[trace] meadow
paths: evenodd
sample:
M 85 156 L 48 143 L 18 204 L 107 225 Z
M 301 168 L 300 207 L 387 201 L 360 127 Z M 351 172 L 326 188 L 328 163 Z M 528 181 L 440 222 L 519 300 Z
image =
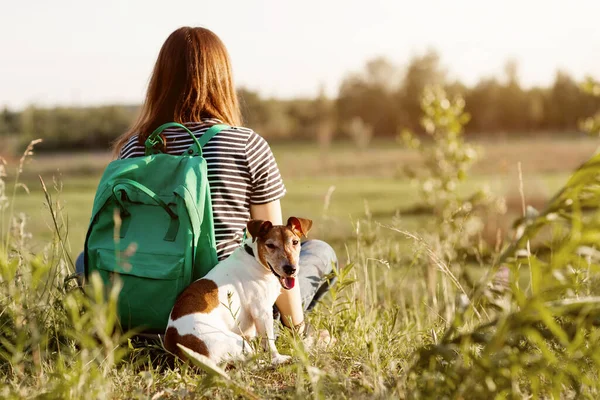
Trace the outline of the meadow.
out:
M 380 141 L 361 151 L 351 143 L 342 142 L 327 150 L 320 150 L 310 143 L 274 143 L 273 150 L 287 188 L 287 194 L 282 202 L 284 215 L 296 215 L 311 218 L 316 222 L 312 236 L 334 243 L 340 251 L 346 240 L 353 236 L 355 222 L 368 216 L 375 221 L 386 224 L 395 217 L 400 218 L 404 229 L 417 231 L 427 218 L 410 211 L 421 202 L 410 179 L 402 171 L 408 165 L 418 166 L 422 161 L 416 151 L 404 148 L 395 142 Z M 471 178 L 458 189 L 466 194 L 487 186 L 495 195 L 507 197 L 511 209 L 505 219 L 509 224 L 520 212 L 519 178 L 517 164 L 521 163 L 526 200 L 531 205 L 539 207 L 564 183 L 571 172 L 593 154 L 598 144 L 597 140 L 575 134 L 575 140 L 565 136 L 475 142 L 480 151 L 480 160 L 472 167 Z M 68 243 L 72 256 L 81 251 L 90 217 L 94 194 L 104 168 L 112 160 L 109 153 L 36 154 L 26 165 L 20 179 L 27 187 L 28 191 L 18 187 L 15 199 L 15 211 L 26 213 L 29 231 L 35 239 L 32 250 L 39 250 L 53 235 L 54 227 L 45 203 L 40 177 L 44 180 L 50 192 L 63 208 L 63 215 L 68 222 Z M 16 166 L 14 162 L 8 166 L 8 193 L 12 193 L 11 181 Z
M 600 395 L 597 379 L 598 330 L 586 325 L 586 333 L 569 332 L 569 326 L 585 323 L 585 313 L 576 313 L 574 323 L 558 304 L 558 322 L 548 318 L 540 294 L 557 290 L 542 283 L 544 272 L 531 255 L 514 269 L 516 276 L 506 283 L 517 299 L 494 287 L 492 278 L 499 266 L 500 250 L 516 236 L 511 224 L 522 215 L 523 202 L 542 210 L 554 193 L 566 184 L 573 170 L 593 156 L 599 141 L 578 135 L 554 137 L 477 141 L 480 156 L 457 191 L 464 196 L 486 187 L 506 204 L 503 214 L 483 221 L 491 232 L 483 239 L 498 250 L 482 257 L 444 259 L 445 252 L 437 253 L 435 240 L 445 242 L 443 236 L 428 242 L 434 216 L 422 206 L 415 183 L 403 172 L 406 165 L 421 166 L 420 153 L 402 147 L 396 142 L 375 142 L 364 150 L 347 143 L 338 143 L 326 151 L 304 143 L 273 143 L 273 149 L 288 190 L 283 202 L 284 214 L 313 218 L 316 227 L 309 237 L 331 242 L 340 257 L 338 284 L 309 317 L 316 329 L 328 329 L 336 343 L 311 348 L 285 330 L 279 340 L 283 353 L 294 353 L 294 363 L 273 369 L 259 363 L 268 356 L 228 369 L 224 377 L 220 371 L 199 371 L 179 361 L 171 367 L 158 347 L 131 348 L 126 336 L 114 331 L 114 294 L 104 301 L 95 281 L 87 297 L 75 290 L 62 291 L 61 279 L 69 270 L 66 253 L 73 257 L 81 251 L 96 186 L 110 156 L 104 153 L 36 155 L 29 158 L 19 179 L 28 189 L 12 184 L 18 159 L 8 161 L 7 191 L 16 216 L 22 212 L 28 217 L 19 234 L 20 245 L 4 245 L 8 252 L 19 252 L 19 263 L 10 257 L 2 261 L 2 285 L 6 308 L 0 315 L 3 331 L 14 330 L 1 339 L 0 374 L 4 375 L 1 397 L 84 398 L 308 398 L 517 398 L 531 395 L 544 398 L 595 398 Z M 576 275 L 589 291 L 577 287 L 581 296 L 593 293 L 595 262 L 591 262 Z M 50 210 L 38 177 L 44 179 L 55 215 Z M 67 249 L 58 242 L 55 226 L 57 220 Z M 30 272 L 16 272 L 19 265 L 29 265 Z M 556 248 L 556 257 L 564 253 L 560 243 Z M 524 341 L 523 331 L 534 339 Z M 506 258 L 506 266 L 516 261 Z

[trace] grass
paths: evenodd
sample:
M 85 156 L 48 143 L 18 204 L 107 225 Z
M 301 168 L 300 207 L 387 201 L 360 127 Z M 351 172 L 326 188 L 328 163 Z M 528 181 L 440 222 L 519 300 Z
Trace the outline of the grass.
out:
M 341 270 L 338 283 L 309 317 L 316 328 L 328 329 L 337 342 L 331 347 L 304 348 L 301 341 L 285 331 L 278 343 L 282 352 L 295 355 L 294 363 L 274 369 L 264 367 L 256 360 L 227 371 L 228 379 L 197 371 L 179 361 L 171 368 L 160 350 L 153 348 L 128 349 L 127 337 L 113 331 L 115 313 L 114 292 L 106 302 L 96 282 L 85 296 L 77 290 L 64 292 L 59 281 L 68 271 L 51 226 L 55 224 L 36 177 L 42 175 L 55 203 L 51 207 L 63 207 L 56 217 L 64 216 L 72 256 L 81 250 L 96 185 L 108 156 L 38 156 L 25 168 L 24 179 L 31 193 L 18 188 L 13 204 L 16 212 L 24 212 L 30 217 L 24 228 L 33 234 L 30 245 L 22 249 L 16 240 L 0 259 L 0 295 L 4 309 L 0 314 L 0 373 L 5 383 L 0 389 L 2 398 L 44 397 L 51 398 L 230 398 L 241 397 L 276 398 L 491 398 L 493 394 L 502 398 L 521 397 L 533 392 L 547 398 L 576 398 L 578 385 L 568 385 L 557 371 L 556 380 L 563 389 L 556 392 L 544 371 L 554 365 L 579 368 L 579 383 L 588 398 L 596 398 L 600 391 L 594 381 L 598 371 L 594 366 L 594 351 L 598 349 L 598 331 L 586 330 L 586 338 L 576 336 L 563 354 L 575 354 L 583 360 L 579 365 L 563 360 L 541 341 L 522 343 L 520 353 L 502 353 L 516 347 L 499 347 L 497 359 L 485 356 L 486 346 L 474 347 L 484 358 L 468 355 L 471 348 L 457 333 L 485 339 L 489 333 L 479 326 L 493 319 L 495 314 L 482 304 L 493 303 L 503 308 L 504 295 L 467 286 L 465 274 L 475 281 L 484 280 L 489 268 L 467 269 L 458 264 L 434 264 L 426 255 L 432 244 L 409 238 L 404 232 L 421 232 L 429 220 L 427 216 L 402 213 L 418 203 L 415 189 L 400 172 L 403 164 L 417 161 L 415 154 L 378 142 L 371 150 L 359 151 L 344 145 L 325 155 L 305 146 L 274 146 L 274 150 L 287 186 L 284 213 L 314 218 L 317 228 L 311 236 L 333 242 L 345 268 Z M 548 139 L 537 143 L 544 153 L 530 158 L 535 142 L 482 143 L 487 155 L 474 169 L 474 177 L 459 190 L 469 193 L 485 185 L 509 198 L 509 221 L 520 212 L 520 204 L 516 163 L 522 161 L 526 201 L 540 205 L 568 180 L 569 170 L 589 158 L 597 143 L 591 140 L 571 141 Z M 510 376 L 501 364 L 520 356 L 531 361 L 548 351 L 553 361 L 539 367 L 541 381 L 523 380 L 523 375 Z M 528 289 L 531 264 L 520 266 L 511 285 Z M 463 289 L 475 306 L 460 306 Z M 496 362 L 500 364 L 492 371 L 480 372 Z M 492 335 L 490 340 L 505 340 L 509 336 Z M 441 265 L 447 266 L 447 273 L 436 270 Z M 590 272 L 581 276 L 591 282 Z M 527 303 L 522 299 L 521 308 L 527 310 Z M 559 349 L 560 342 L 549 344 Z M 500 163 L 506 168 L 495 170 Z

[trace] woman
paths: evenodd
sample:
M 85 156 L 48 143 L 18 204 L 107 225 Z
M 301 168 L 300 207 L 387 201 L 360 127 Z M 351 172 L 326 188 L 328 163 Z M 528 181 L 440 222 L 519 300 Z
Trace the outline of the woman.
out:
M 144 156 L 144 141 L 153 130 L 163 123 L 173 121 L 184 124 L 199 138 L 212 124 L 223 123 L 233 127 L 220 132 L 204 146 L 203 154 L 207 162 L 219 261 L 225 258 L 241 243 L 245 226 L 249 219 L 268 220 L 277 225 L 282 224 L 281 199 L 286 191 L 273 155 L 266 141 L 252 130 L 240 126 L 241 119 L 237 96 L 233 83 L 230 61 L 227 50 L 219 38 L 208 29 L 184 27 L 173 32 L 162 46 L 149 83 L 146 98 L 137 121 L 130 130 L 116 140 L 113 153 L 120 158 Z M 298 285 L 287 291 L 283 291 L 276 304 L 285 326 L 293 326 L 300 332 L 304 331 L 304 310 L 310 310 L 328 287 L 327 278 L 337 261 L 335 254 L 328 244 L 314 240 L 302 244 Z M 191 146 L 192 140 L 183 130 L 171 129 L 164 132 L 167 153 L 179 155 Z

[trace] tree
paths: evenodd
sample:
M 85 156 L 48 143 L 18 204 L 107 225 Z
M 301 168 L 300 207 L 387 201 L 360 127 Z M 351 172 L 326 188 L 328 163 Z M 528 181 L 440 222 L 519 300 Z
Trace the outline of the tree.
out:
M 347 133 L 351 122 L 356 118 L 360 118 L 363 123 L 371 127 L 378 136 L 391 136 L 395 134 L 398 121 L 395 94 L 398 83 L 399 72 L 394 65 L 382 58 L 378 58 L 367 63 L 363 72 L 350 75 L 341 84 L 335 107 L 340 129 Z
M 578 120 L 586 115 L 579 110 L 579 99 L 581 95 L 580 89 L 573 79 L 565 71 L 557 71 L 554 83 L 550 91 L 550 95 L 548 99 L 547 105 L 549 112 L 549 118 L 550 126 L 555 130 L 563 131 L 576 129 Z
M 6 106 L 5 106 L 3 110 L 0 114 L 0 136 L 4 136 L 10 133 L 11 133 L 10 125 L 9 120 L 10 116 L 9 115 L 10 112 Z
M 258 128 L 263 126 L 267 123 L 268 114 L 265 108 L 264 100 L 262 100 L 257 92 L 251 91 L 245 88 L 241 88 L 237 90 L 243 120 L 246 125 Z
M 312 104 L 316 114 L 315 117 L 315 136 L 321 149 L 328 149 L 334 136 L 333 111 L 333 106 L 331 100 L 327 98 L 324 88 L 321 84 L 319 94 Z
M 446 79 L 446 71 L 441 68 L 439 54 L 433 50 L 430 50 L 423 55 L 413 57 L 408 66 L 402 83 L 396 95 L 397 101 L 402 115 L 401 122 L 403 127 L 406 127 L 414 131 L 421 131 L 420 121 L 421 117 L 421 106 L 420 101 L 424 88 L 429 85 L 443 86 Z
M 501 86 L 495 78 L 483 79 L 472 89 L 467 93 L 466 98 L 467 111 L 472 117 L 470 125 L 470 130 L 478 134 L 487 134 L 498 131 L 501 125 L 501 113 L 498 106 L 502 92 Z

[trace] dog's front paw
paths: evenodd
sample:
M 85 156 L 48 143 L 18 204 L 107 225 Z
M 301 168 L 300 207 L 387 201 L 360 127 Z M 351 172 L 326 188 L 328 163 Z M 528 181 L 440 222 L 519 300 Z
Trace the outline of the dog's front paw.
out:
M 276 354 L 271 357 L 272 363 L 274 365 L 279 365 L 287 363 L 291 361 L 292 357 L 288 355 L 286 355 Z

